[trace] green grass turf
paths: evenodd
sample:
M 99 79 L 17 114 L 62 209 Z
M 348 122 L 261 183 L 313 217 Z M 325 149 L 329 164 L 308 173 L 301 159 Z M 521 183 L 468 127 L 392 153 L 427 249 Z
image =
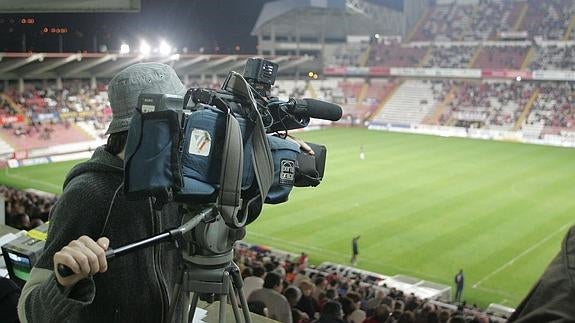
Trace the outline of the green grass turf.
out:
M 377 132 L 364 129 L 328 129 L 297 134 L 309 141 L 325 144 L 328 148 L 328 158 L 324 182 L 316 188 L 294 188 L 287 203 L 267 206 L 258 219 L 248 226 L 247 241 L 298 253 L 305 250 L 314 264 L 326 261 L 349 264 L 352 236 L 361 235 L 358 267 L 388 275 L 403 274 L 451 285 L 456 272 L 462 267 L 466 275 L 465 300 L 484 307 L 493 302 L 513 307 L 518 304 L 560 248 L 560 241 L 573 220 L 575 212 L 575 168 L 572 162 L 575 158 L 575 150 L 522 144 Z M 23 187 L 31 187 L 59 193 L 64 174 L 75 162 L 13 169 L 3 173 L 0 182 Z M 364 148 L 366 159 L 359 160 L 360 145 Z M 24 178 L 34 179 L 28 184 L 24 184 Z

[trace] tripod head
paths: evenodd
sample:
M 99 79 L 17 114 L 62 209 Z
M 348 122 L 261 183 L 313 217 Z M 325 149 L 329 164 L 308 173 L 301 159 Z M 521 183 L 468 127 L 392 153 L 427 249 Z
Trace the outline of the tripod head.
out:
M 241 239 L 245 236 L 246 232 L 244 227 L 238 228 L 228 226 L 221 215 L 212 206 L 212 211 L 192 229 L 183 234 L 183 245 L 180 246 L 183 260 L 197 266 L 215 267 L 220 266 L 226 267 L 233 259 L 233 246 L 236 241 Z M 205 208 L 200 208 L 186 204 L 182 207 L 187 210 L 183 213 L 182 223 L 188 223 L 196 217 L 204 213 Z

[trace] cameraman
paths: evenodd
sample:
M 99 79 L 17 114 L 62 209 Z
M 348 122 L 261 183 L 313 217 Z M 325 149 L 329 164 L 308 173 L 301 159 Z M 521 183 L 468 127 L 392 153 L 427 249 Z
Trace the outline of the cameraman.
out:
M 128 201 L 123 194 L 123 160 L 128 128 L 140 93 L 185 94 L 185 88 L 173 69 L 167 65 L 156 63 L 139 63 L 122 70 L 109 82 L 108 91 L 113 117 L 107 132 L 109 136 L 107 144 L 96 149 L 91 159 L 75 166 L 66 177 L 62 195 L 51 211 L 50 226 L 44 252 L 33 270 L 22 292 L 18 308 L 19 318 L 23 322 L 165 322 L 169 305 L 169 298 L 176 280 L 175 276 L 180 256 L 179 252 L 166 245 L 156 245 L 107 262 L 104 254 L 110 244 L 115 248 L 180 225 L 180 219 L 174 205 L 167 205 L 160 212 L 153 209 L 151 200 Z M 75 274 L 64 278 L 57 273 L 58 264 L 67 265 Z

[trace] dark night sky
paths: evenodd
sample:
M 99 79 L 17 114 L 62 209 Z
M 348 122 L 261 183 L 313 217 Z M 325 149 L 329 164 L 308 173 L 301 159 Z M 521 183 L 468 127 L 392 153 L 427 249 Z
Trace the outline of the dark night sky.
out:
M 206 53 L 214 53 L 217 46 L 220 53 L 233 53 L 236 44 L 240 45 L 240 53 L 256 53 L 256 38 L 249 35 L 264 3 L 272 0 L 142 0 L 141 13 L 114 13 L 24 14 L 0 14 L 0 51 L 23 51 L 22 34 L 26 35 L 26 51 L 42 51 L 55 52 L 59 51 L 59 36 L 54 34 L 41 34 L 42 27 L 67 27 L 69 32 L 62 36 L 63 52 L 86 51 L 90 52 L 104 44 L 111 50 L 117 50 L 124 40 L 133 48 L 137 48 L 140 38 L 144 38 L 153 46 L 158 43 L 160 38 L 164 38 L 173 46 L 180 48 L 186 47 L 195 52 L 201 47 L 205 48 Z M 20 25 L 20 19 L 32 16 L 35 20 L 34 25 Z

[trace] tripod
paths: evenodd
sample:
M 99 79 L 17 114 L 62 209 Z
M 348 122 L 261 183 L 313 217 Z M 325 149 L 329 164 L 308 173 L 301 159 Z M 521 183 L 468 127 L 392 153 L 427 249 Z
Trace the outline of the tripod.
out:
M 109 259 L 127 254 L 146 247 L 165 242 L 172 242 L 182 250 L 182 263 L 178 276 L 178 280 L 172 293 L 172 302 L 168 311 L 169 322 L 192 322 L 199 299 L 206 300 L 210 303 L 219 299 L 219 323 L 225 323 L 225 307 L 229 296 L 236 323 L 241 323 L 238 303 L 235 292 L 240 300 L 245 323 L 251 323 L 251 318 L 245 297 L 243 293 L 243 282 L 237 266 L 233 261 L 233 254 L 232 243 L 242 238 L 246 231 L 242 229 L 230 229 L 224 222 L 218 211 L 213 207 L 207 207 L 198 212 L 188 213 L 184 218 L 184 224 L 176 228 L 154 236 L 143 239 L 115 249 L 109 248 L 106 253 L 106 258 Z M 59 274 L 63 277 L 73 275 L 73 270 L 61 264 L 57 267 Z M 176 308 L 179 304 L 185 304 L 176 318 Z M 191 301 L 188 297 L 193 293 Z
M 214 300 L 219 299 L 219 322 L 222 323 L 226 322 L 226 313 L 225 309 L 228 296 L 230 300 L 236 323 L 241 323 L 238 303 L 236 297 L 236 292 L 239 298 L 245 322 L 251 323 L 251 319 L 246 300 L 243 291 L 243 282 L 241 278 L 238 266 L 232 261 L 233 251 L 230 250 L 227 256 L 230 260 L 220 266 L 209 266 L 198 264 L 198 262 L 209 261 L 214 259 L 199 257 L 193 257 L 194 263 L 186 261 L 181 269 L 178 282 L 173 292 L 173 302 L 170 308 L 169 315 L 169 322 L 187 322 L 192 322 L 199 299 L 204 297 L 208 303 L 212 303 Z M 184 298 L 185 307 L 176 321 L 174 318 L 176 307 L 180 302 L 180 298 Z M 192 293 L 192 298 L 188 299 Z

